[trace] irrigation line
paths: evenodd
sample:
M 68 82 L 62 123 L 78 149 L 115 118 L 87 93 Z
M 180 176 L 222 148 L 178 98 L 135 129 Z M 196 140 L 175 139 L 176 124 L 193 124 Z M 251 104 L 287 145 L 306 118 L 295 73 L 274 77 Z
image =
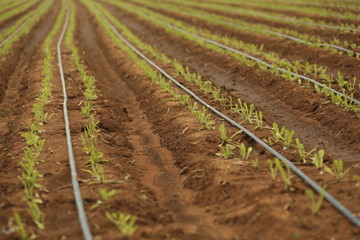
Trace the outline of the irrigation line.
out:
M 160 72 L 167 78 L 177 85 L 178 87 L 182 89 L 190 95 L 199 102 L 205 106 L 213 112 L 233 125 L 238 128 L 242 130 L 253 139 L 273 154 L 284 162 L 298 175 L 315 190 L 320 194 L 324 191 L 319 185 L 300 170 L 294 164 L 268 145 L 263 141 L 244 127 L 224 114 L 208 104 L 194 93 L 181 84 L 153 62 L 142 53 L 123 37 L 104 15 L 99 11 L 99 12 L 104 20 L 109 26 L 116 36 L 122 41 L 137 54 Z M 344 206 L 339 202 L 331 195 L 325 191 L 324 198 L 328 200 L 334 207 L 354 224 L 360 229 L 360 220 Z
M 304 80 L 310 81 L 312 83 L 328 90 L 334 93 L 335 94 L 348 99 L 349 101 L 357 104 L 360 105 L 360 101 L 350 97 L 340 92 L 314 80 L 314 79 L 298 74 L 289 71 L 285 69 L 280 67 L 276 67 L 267 63 L 264 61 L 252 56 L 242 52 L 220 43 L 187 31 L 168 23 L 155 17 L 147 15 L 146 17 L 152 18 L 166 25 L 170 28 L 202 40 L 209 43 L 232 52 L 245 56 L 245 57 L 262 64 L 269 68 L 278 70 L 281 72 L 285 73 L 289 72 L 291 76 L 298 77 Z
M 283 21 L 288 21 L 296 23 L 299 23 L 304 25 L 308 25 L 325 28 L 343 30 L 353 32 L 360 32 L 360 29 L 339 26 L 326 24 L 321 24 L 312 22 L 302 21 L 302 20 L 285 17 L 273 16 L 274 15 L 264 14 L 271 18 Z M 244 11 L 242 10 L 237 10 L 235 11 L 241 13 Z
M 29 17 L 25 22 L 21 24 L 19 28 L 18 28 L 1 43 L 0 44 L 0 48 L 8 41 L 17 33 L 30 21 L 31 18 L 34 17 L 33 15 L 30 19 Z
M 316 45 L 320 47 L 329 47 L 344 51 L 345 52 L 355 55 L 360 55 L 360 53 L 344 48 L 343 47 L 332 44 L 324 43 L 316 43 L 307 41 L 294 37 L 290 35 L 285 34 L 276 32 L 270 30 L 260 29 L 256 29 L 259 31 L 265 32 L 270 34 L 282 37 L 288 39 L 305 44 L 306 45 Z M 253 28 L 243 26 L 233 23 L 222 20 L 219 20 L 222 22 L 226 24 L 234 26 L 245 29 L 249 29 L 252 30 Z
M 225 24 L 237 27 L 238 28 L 244 29 L 246 30 L 264 32 L 273 35 L 281 37 L 305 44 L 306 45 L 316 45 L 320 47 L 329 47 L 344 51 L 345 52 L 355 55 L 360 55 L 360 53 L 344 48 L 343 47 L 332 44 L 324 43 L 316 43 L 307 41 L 294 37 L 290 35 L 277 32 L 269 30 L 257 28 L 258 29 L 254 29 L 254 27 L 249 27 L 243 26 L 239 24 L 234 23 L 219 19 L 219 21 Z M 188 14 L 193 16 L 202 17 L 201 14 L 194 13 L 187 11 L 182 11 L 182 13 Z
M 63 70 L 61 55 L 61 46 L 66 30 L 68 26 L 70 13 L 70 8 L 68 8 L 65 22 L 59 39 L 57 45 L 57 51 L 59 68 L 61 79 L 63 94 L 63 110 L 64 116 L 66 137 L 68 152 L 69 161 L 71 170 L 71 177 L 75 199 L 79 219 L 83 234 L 85 240 L 92 240 L 92 235 L 84 208 L 79 185 L 76 168 L 75 160 L 73 152 L 69 121 L 67 107 L 67 98 L 66 87 Z
M 45 7 L 43 6 L 42 8 L 32 14 L 32 16 L 31 16 L 24 22 L 10 35 L 1 43 L 0 44 L 0 48 L 8 41 L 13 37 L 21 30 L 25 27 L 25 26 L 31 19 L 32 18 Z M 6 31 L 5 29 L 4 31 Z
M 312 22 L 302 21 L 304 20 L 295 19 L 284 16 L 275 16 L 270 14 L 264 13 L 260 13 L 261 14 L 270 18 L 282 21 L 288 21 L 292 22 L 306 25 L 310 25 L 320 27 L 334 29 L 345 30 L 355 32 L 360 32 L 360 29 L 353 28 L 349 27 L 345 27 L 333 25 L 316 23 Z M 236 9 L 232 11 L 242 14 L 244 14 L 244 13 L 249 15 L 258 17 L 259 15 L 259 13 L 253 13 L 250 12 L 250 13 L 245 10 L 241 9 Z M 217 9 L 215 5 L 210 8 L 215 9 L 213 8 Z M 217 3 L 213 2 L 213 4 L 217 4 L 219 5 L 221 3 Z

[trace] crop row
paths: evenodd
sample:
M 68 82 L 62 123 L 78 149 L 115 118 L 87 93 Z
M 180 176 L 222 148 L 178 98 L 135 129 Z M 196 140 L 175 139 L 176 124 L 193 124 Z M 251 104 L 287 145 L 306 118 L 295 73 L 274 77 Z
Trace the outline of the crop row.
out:
M 44 148 L 46 139 L 41 138 L 41 133 L 45 132 L 42 127 L 54 114 L 45 111 L 45 106 L 51 102 L 53 81 L 54 77 L 53 72 L 54 66 L 52 62 L 54 58 L 54 54 L 52 48 L 55 36 L 58 34 L 65 16 L 65 9 L 63 6 L 56 20 L 56 24 L 46 37 L 43 44 L 43 51 L 44 55 L 42 72 L 44 76 L 42 82 L 40 94 L 35 100 L 35 102 L 32 106 L 32 111 L 34 115 L 33 121 L 26 132 L 22 132 L 21 135 L 25 140 L 27 145 L 24 149 L 24 154 L 20 164 L 22 171 L 20 179 L 24 187 L 24 191 L 23 200 L 27 203 L 30 215 L 39 230 L 43 230 L 45 227 L 45 216 L 40 207 L 43 202 L 38 193 L 46 188 L 40 184 L 44 176 L 36 169 L 36 166 L 46 160 L 41 160 L 41 153 Z M 33 239 L 36 237 L 35 233 L 28 234 L 19 214 L 15 212 L 15 218 L 18 224 L 17 231 L 22 239 Z
M 39 1 L 40 0 L 31 0 L 29 1 L 28 1 L 24 4 L 3 13 L 0 16 L 0 23 L 1 23 L 14 16 L 29 9 Z
M 155 5 L 151 5 L 154 7 L 164 9 L 170 9 L 174 12 L 191 16 L 211 22 L 230 28 L 242 31 L 243 32 L 254 32 L 264 34 L 262 35 L 274 36 L 281 39 L 287 39 L 299 44 L 307 45 L 313 47 L 324 48 L 332 53 L 336 53 L 341 55 L 345 53 L 350 56 L 354 56 L 358 59 L 360 59 L 360 53 L 355 51 L 360 50 L 360 46 L 354 43 L 350 43 L 347 41 L 342 41 L 335 37 L 329 42 L 318 36 L 301 33 L 293 29 L 267 26 L 263 24 L 256 24 L 244 21 L 205 11 L 198 10 L 192 5 L 184 6 L 186 5 L 172 4 L 159 2 Z
M 76 15 L 77 9 L 74 3 L 70 0 L 69 4 L 71 11 L 69 24 L 66 35 L 65 42 L 66 46 L 71 50 L 73 62 L 80 75 L 85 87 L 83 94 L 84 94 L 85 100 L 81 109 L 82 115 L 87 119 L 87 123 L 84 127 L 84 133 L 81 134 L 81 141 L 83 145 L 83 150 L 89 157 L 84 168 L 82 170 L 90 174 L 95 181 L 89 181 L 89 184 L 103 184 L 121 182 L 113 179 L 107 179 L 102 164 L 109 161 L 104 159 L 104 155 L 97 146 L 98 132 L 100 131 L 98 127 L 100 121 L 96 119 L 96 112 L 93 110 L 97 107 L 93 104 L 98 98 L 97 94 L 99 91 L 95 85 L 95 78 L 87 73 L 85 65 L 82 62 L 80 57 L 78 48 L 74 45 L 74 34 L 76 27 Z M 130 236 L 135 232 L 136 228 L 135 224 L 136 220 L 136 216 L 128 214 L 125 214 L 119 211 L 111 212 L 109 209 L 113 207 L 107 202 L 117 193 L 115 189 L 108 190 L 104 188 L 99 188 L 100 199 L 91 208 L 92 211 L 96 208 L 101 208 L 105 215 L 117 228 L 123 236 Z
M 18 0 L 20 1 L 15 1 L 11 2 L 8 4 L 0 5 L 0 12 L 4 12 L 19 5 L 19 6 L 24 3 L 28 1 L 22 0 Z
M 286 1 L 283 0 L 282 3 L 294 4 L 299 5 L 305 5 L 319 7 L 341 8 L 348 8 L 350 9 L 354 7 L 358 7 L 359 5 L 360 4 L 356 1 L 351 0 L 339 1 L 327 1 L 321 0 L 316 2 L 304 0 Z
M 290 16 L 286 14 L 276 13 L 272 12 L 272 13 L 266 12 L 268 11 L 255 10 L 251 8 L 236 8 L 222 4 L 210 2 L 208 3 L 197 3 L 198 6 L 215 9 L 220 9 L 232 13 L 240 14 L 246 16 L 254 17 L 258 18 L 260 14 L 262 19 L 289 24 L 292 25 L 309 26 L 325 28 L 333 29 L 342 31 L 347 32 L 360 32 L 359 26 L 355 26 L 354 24 L 339 24 L 325 23 L 322 21 L 316 21 L 312 19 L 308 18 L 301 18 L 293 16 Z M 183 1 L 187 4 L 192 4 L 192 1 Z M 177 1 L 179 0 L 174 0 Z
M 315 42 L 321 43 L 323 40 L 318 37 L 310 39 L 307 39 L 307 35 L 303 31 L 305 30 L 299 30 L 295 31 L 291 26 L 298 25 L 303 25 L 311 27 L 314 29 L 323 28 L 321 27 L 332 29 L 342 29 L 347 32 L 350 32 L 351 28 L 346 28 L 345 30 L 343 26 L 335 25 L 324 25 L 300 20 L 294 17 L 290 17 L 285 15 L 278 14 L 274 16 L 274 14 L 261 13 L 261 18 L 259 18 L 259 14 L 254 10 L 248 9 L 250 10 L 245 11 L 240 8 L 236 8 L 229 6 L 217 4 L 205 3 L 199 3 L 195 5 L 190 1 L 186 1 L 172 0 L 171 2 L 178 4 L 176 5 L 191 7 L 197 9 L 203 10 L 207 12 L 210 11 L 217 13 L 220 11 L 221 15 L 231 15 L 236 14 L 237 17 L 250 17 L 250 18 L 273 21 L 283 23 L 290 25 L 290 27 L 284 28 L 279 28 L 283 34 L 287 34 L 296 36 L 298 38 L 305 38 L 302 40 L 312 40 Z M 339 36 L 336 32 L 331 35 L 333 35 L 332 39 L 327 39 L 327 42 L 334 45 L 341 45 L 348 49 L 352 49 L 354 50 L 359 49 L 359 46 L 350 39 L 346 38 L 342 40 L 342 36 Z M 321 34 L 317 31 L 311 31 L 317 35 Z M 246 23 L 250 20 L 245 20 Z M 356 29 L 351 29 L 356 32 Z
M 293 62 L 281 58 L 273 52 L 264 52 L 261 46 L 257 46 L 253 44 L 248 44 L 236 39 L 218 35 L 202 29 L 198 29 L 177 20 L 138 6 L 132 4 L 122 3 L 120 4 L 110 0 L 105 1 L 135 14 L 163 28 L 167 31 L 181 36 L 187 39 L 194 41 L 200 45 L 213 50 L 233 56 L 238 60 L 251 67 L 255 67 L 263 71 L 267 71 L 288 81 L 293 82 L 297 82 L 309 89 L 313 83 L 317 92 L 322 94 L 331 99 L 332 102 L 354 112 L 360 117 L 360 105 L 352 100 L 354 95 L 353 91 L 359 88 L 356 83 L 356 78 L 351 81 L 345 81 L 343 76 L 339 71 L 335 80 L 332 75 L 327 73 L 327 67 L 318 66 L 305 61 L 305 65 L 297 61 Z M 228 45 L 237 49 L 244 49 L 251 54 L 260 56 L 270 63 L 261 60 L 253 56 L 229 48 Z M 335 92 L 331 87 L 334 81 L 343 93 Z M 313 79 L 305 76 L 311 75 L 325 83 L 321 85 Z M 203 36 L 209 39 L 211 40 L 206 40 Z
M 0 34 L 0 40 L 1 44 L 0 49 L 0 56 L 2 56 L 9 52 L 11 46 L 32 29 L 45 13 L 47 13 L 50 7 L 54 2 L 54 0 L 47 0 L 37 8 L 22 17 L 12 26 Z
M 272 123 L 264 124 L 262 112 L 257 111 L 255 105 L 247 103 L 238 98 L 233 98 L 227 91 L 215 86 L 209 81 L 203 81 L 201 75 L 195 72 L 191 72 L 188 67 L 184 66 L 177 60 L 172 60 L 158 50 L 151 46 L 146 44 L 140 40 L 125 26 L 118 21 L 108 12 L 102 8 L 104 14 L 129 40 L 133 42 L 142 50 L 147 52 L 152 55 L 153 58 L 160 60 L 164 64 L 172 64 L 174 71 L 174 75 L 181 76 L 184 78 L 186 82 L 195 84 L 202 93 L 209 96 L 209 98 L 218 103 L 222 108 L 230 111 L 240 116 L 242 120 L 249 124 L 252 124 L 255 129 L 269 129 L 269 143 L 272 145 L 282 143 L 284 149 L 288 149 L 291 147 L 297 148 L 299 155 L 299 160 L 305 163 L 309 160 L 323 154 L 324 150 L 319 150 L 313 149 L 307 152 L 299 139 L 293 139 L 294 131 L 289 130 L 284 127 L 279 128 L 277 123 Z M 184 105 L 191 105 L 190 96 L 175 97 Z M 324 167 L 323 164 L 315 164 L 318 160 L 314 160 L 314 163 L 319 169 Z M 203 125 L 205 127 L 211 125 L 208 123 Z M 319 161 L 323 162 L 323 157 L 321 157 Z
M 284 3 L 278 2 L 266 1 L 266 7 L 267 9 L 276 10 L 280 10 L 292 11 L 295 13 L 309 14 L 313 15 L 315 11 L 316 12 L 316 16 L 329 17 L 340 19 L 349 20 L 359 20 L 359 16 L 356 14 L 352 12 L 346 11 L 338 12 L 340 11 L 335 11 L 324 8 L 319 8 L 299 6 L 294 6 Z M 262 8 L 264 5 L 265 1 L 261 1 L 251 2 L 243 0 L 238 1 L 232 0 L 228 0 L 224 1 L 221 1 L 221 5 L 222 4 L 241 4 L 242 6 L 251 7 L 257 7 Z M 220 1 L 214 0 L 216 1 L 211 1 L 214 2 L 219 3 Z
M 152 57 L 161 61 L 165 64 L 174 63 L 175 74 L 180 74 L 188 82 L 196 82 L 201 91 L 206 92 L 210 95 L 222 105 L 226 105 L 227 101 L 231 102 L 233 98 L 228 98 L 226 93 L 221 93 L 219 88 L 214 87 L 208 82 L 202 82 L 200 75 L 191 72 L 178 61 L 171 60 L 154 48 L 142 42 L 108 12 L 104 8 L 97 6 L 103 13 L 109 21 L 122 31 L 122 32 L 129 40 L 134 42 L 139 48 L 148 53 L 153 55 Z M 269 138 L 269 142 L 273 141 L 278 143 L 282 143 L 288 148 L 294 147 L 295 142 L 299 151 L 303 153 L 304 160 L 311 155 L 312 162 L 320 169 L 324 168 L 323 161 L 324 151 L 320 150 L 316 153 L 311 153 L 316 150 L 306 152 L 303 146 L 297 138 L 296 142 L 292 138 L 295 132 L 289 131 L 284 128 L 279 129 L 275 122 L 271 131 L 272 137 Z M 178 90 L 172 88 L 170 83 L 165 81 L 150 68 L 145 63 L 141 63 L 142 59 L 138 65 L 144 69 L 146 74 L 165 91 L 171 94 L 175 100 L 179 101 L 190 110 L 192 111 L 192 105 L 196 105 L 190 99 L 189 95 L 180 94 Z M 233 148 L 239 149 L 237 150 L 241 159 L 248 159 L 252 151 L 251 147 L 247 148 L 244 144 L 232 142 L 232 137 L 227 137 L 227 132 L 224 125 L 220 125 L 219 130 L 222 141 L 221 151 L 217 154 L 226 158 L 233 156 Z M 256 111 L 254 105 L 248 105 L 240 100 L 230 109 L 245 115 L 244 119 L 256 124 L 259 128 L 263 127 L 261 118 L 262 114 Z M 270 162 L 270 169 L 272 169 L 272 176 L 276 176 L 276 173 L 279 172 L 287 190 L 291 182 L 291 176 L 289 173 L 288 166 L 280 164 L 278 159 Z M 346 173 L 342 168 L 342 161 L 339 161 L 339 164 L 333 165 L 332 168 L 326 167 L 328 171 L 335 169 L 331 173 L 340 178 Z M 210 116 L 209 118 L 199 118 L 204 128 L 214 125 L 213 121 Z M 314 213 L 318 210 L 312 194 L 307 190 L 309 196 L 312 196 Z M 256 158 L 253 162 L 254 167 L 258 167 L 258 162 Z M 137 56 L 132 52 L 128 53 L 135 56 L 131 57 L 135 60 Z M 203 116 L 207 115 L 204 110 Z M 103 21 L 99 16 L 98 20 Z M 342 174 L 336 175 L 339 171 Z M 233 136 L 237 135 L 238 133 L 233 134 Z

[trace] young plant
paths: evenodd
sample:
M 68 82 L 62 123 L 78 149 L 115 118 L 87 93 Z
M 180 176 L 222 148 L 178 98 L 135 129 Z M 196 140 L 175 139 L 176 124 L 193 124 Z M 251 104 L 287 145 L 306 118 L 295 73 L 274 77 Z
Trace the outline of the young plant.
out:
M 311 157 L 312 152 L 313 152 L 317 149 L 315 148 L 314 148 L 308 152 L 306 152 L 303 143 L 302 145 L 297 137 L 295 140 L 296 145 L 298 149 L 298 152 L 303 161 L 303 163 L 306 163 L 307 161 L 307 159 L 310 155 Z
M 252 147 L 246 148 L 245 144 L 244 143 L 240 143 L 242 144 L 236 146 L 239 148 L 239 152 L 242 159 L 246 160 L 250 157 L 249 156 L 253 149 Z
M 227 131 L 224 123 L 222 123 L 219 127 L 220 137 L 222 141 L 221 146 L 224 142 L 226 144 L 230 143 L 232 138 L 241 133 L 242 133 L 242 130 L 240 130 L 232 135 L 233 136 L 228 137 L 227 135 Z
M 277 168 L 273 161 L 269 159 L 268 159 L 270 170 L 269 172 L 272 179 L 275 180 L 277 175 Z
M 257 123 L 257 127 L 255 128 L 262 128 L 263 126 L 263 116 L 262 112 L 255 111 L 255 120 L 254 118 L 256 125 Z
M 324 197 L 326 188 L 326 184 L 322 189 L 321 193 L 318 200 L 316 202 L 315 197 L 313 191 L 310 189 L 308 189 L 305 191 L 306 195 L 310 198 L 311 202 L 311 211 L 313 215 L 317 214 L 320 209 L 323 202 Z
M 117 213 L 113 212 L 115 213 L 106 212 L 105 215 L 112 223 L 114 223 L 123 236 L 130 236 L 135 232 L 137 227 L 136 228 L 135 224 L 137 217 L 133 215 L 126 214 L 120 213 L 122 212 Z
M 221 152 L 220 153 L 216 153 L 217 156 L 223 157 L 227 159 L 228 158 L 232 156 L 233 154 L 231 147 L 233 147 L 229 144 L 226 144 L 224 148 L 224 146 L 220 146 L 221 150 Z
M 285 148 L 289 148 L 290 147 L 292 142 L 293 142 L 293 136 L 295 132 L 294 131 L 290 131 L 285 129 L 284 134 L 283 140 L 285 145 Z
M 211 114 L 209 113 L 208 115 L 206 112 L 206 108 L 203 106 L 202 110 L 199 110 L 195 112 L 195 116 L 197 117 L 204 128 L 210 130 L 214 129 L 213 125 L 216 123 L 211 119 Z
M 22 240 L 31 240 L 36 239 L 36 235 L 33 234 L 29 235 L 26 231 L 25 226 L 19 214 L 17 213 L 14 214 L 15 221 L 17 225 L 15 228 L 16 233 L 18 233 L 18 234 Z
M 324 161 L 324 157 L 325 151 L 322 149 L 321 148 L 318 152 L 313 155 L 312 159 L 312 163 L 319 169 L 321 169 L 323 166 Z
M 99 188 L 99 193 L 101 197 L 101 200 L 98 200 L 95 205 L 92 206 L 91 209 L 92 210 L 96 208 L 101 206 L 102 205 L 106 202 L 116 194 L 116 190 L 114 189 L 108 191 L 104 188 Z M 109 206 L 111 205 L 107 205 L 107 208 L 111 207 Z
M 252 167 L 256 169 L 260 168 L 259 167 L 259 161 L 256 157 L 256 159 L 252 161 Z
M 350 168 L 349 168 L 344 171 L 343 165 L 343 161 L 341 160 L 334 160 L 331 168 L 327 166 L 325 166 L 324 170 L 334 176 L 337 181 L 341 180 L 350 170 Z
M 104 170 L 101 164 L 96 163 L 94 162 L 90 162 L 90 169 L 82 169 L 82 170 L 91 174 L 96 180 L 96 182 L 90 182 L 93 183 L 100 183 L 113 182 L 105 179 Z
M 356 182 L 356 187 L 360 187 L 360 176 L 358 175 L 354 175 L 352 176 L 353 178 Z
M 83 107 L 81 107 L 81 113 L 82 113 L 84 117 L 90 117 L 90 115 L 93 109 L 93 104 L 92 106 L 91 102 L 87 101 L 85 101 L 85 103 Z
M 40 209 L 37 202 L 33 201 L 27 201 L 28 206 L 34 222 L 37 226 L 39 229 L 43 230 L 45 227 L 45 218 L 44 214 Z
M 287 163 L 283 162 L 282 162 L 277 158 L 275 158 L 275 163 L 276 167 L 280 173 L 282 179 L 285 185 L 285 190 L 288 190 L 288 188 L 291 184 L 291 171 Z M 284 170 L 283 165 L 285 165 L 286 171 Z
M 269 141 L 270 145 L 271 145 L 278 142 L 282 140 L 282 137 L 284 133 L 285 129 L 284 127 L 280 130 L 278 125 L 277 123 L 273 123 L 273 127 L 271 131 L 272 137 L 269 138 Z

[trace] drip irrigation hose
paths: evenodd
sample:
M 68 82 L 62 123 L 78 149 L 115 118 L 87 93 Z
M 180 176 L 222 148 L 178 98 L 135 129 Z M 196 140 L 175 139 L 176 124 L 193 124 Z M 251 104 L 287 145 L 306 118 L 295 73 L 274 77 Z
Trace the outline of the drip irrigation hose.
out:
M 109 26 L 116 36 L 138 55 L 160 72 L 167 78 L 177 85 L 178 87 L 182 89 L 190 95 L 199 102 L 205 106 L 213 112 L 233 125 L 238 128 L 242 130 L 253 139 L 261 145 L 268 150 L 278 158 L 284 162 L 300 177 L 307 183 L 315 190 L 320 194 L 323 192 L 322 188 L 315 182 L 294 165 L 292 162 L 287 159 L 256 136 L 244 127 L 205 102 L 194 93 L 181 84 L 172 77 L 148 58 L 136 48 L 122 36 L 103 14 L 102 12 L 98 11 L 103 19 Z M 360 220 L 344 206 L 328 193 L 325 190 L 324 198 L 328 200 L 334 207 L 354 224 L 360 229 Z
M 280 72 L 287 73 L 288 71 L 283 68 L 279 67 L 276 67 L 269 64 L 264 61 L 252 56 L 242 52 L 220 43 L 187 31 L 173 25 L 157 18 L 152 16 L 147 15 L 146 17 L 152 18 L 159 22 L 160 22 L 166 25 L 170 28 L 183 33 L 202 40 L 208 43 L 215 45 L 219 47 L 246 57 L 247 58 L 260 63 L 271 69 L 276 69 L 280 71 Z M 332 92 L 337 95 L 339 95 L 347 99 L 352 103 L 356 103 L 356 104 L 360 105 L 360 101 L 356 99 L 350 97 L 340 92 L 314 80 L 314 79 L 298 74 L 291 72 L 289 72 L 290 75 L 294 77 L 298 77 L 304 80 L 310 81 L 312 83 L 328 90 Z
M 308 45 L 316 45 L 320 47 L 328 47 L 337 49 L 353 55 L 359 55 L 360 57 L 360 53 L 344 48 L 343 47 L 332 44 L 324 43 L 316 43 L 307 41 L 294 37 L 290 35 L 273 31 L 259 28 L 255 29 L 253 27 L 249 27 L 243 26 L 239 24 L 234 23 L 223 20 L 218 20 L 221 22 L 228 25 L 235 26 L 235 27 L 247 30 L 254 31 L 264 32 L 273 35 L 281 37 Z M 194 13 L 187 11 L 182 11 L 182 13 L 189 14 L 189 15 L 201 17 L 201 14 Z
M 279 20 L 283 20 L 301 24 L 305 25 L 309 25 L 323 28 L 336 29 L 345 31 L 356 32 L 360 32 L 360 29 L 353 28 L 349 27 L 335 26 L 337 25 L 322 24 L 310 22 L 284 17 L 282 17 L 267 15 L 271 18 Z M 241 12 L 239 10 L 235 12 Z
M 24 22 L 10 35 L 1 43 L 0 44 L 0 48 L 8 41 L 18 33 L 31 19 L 32 18 L 37 15 L 37 13 L 41 11 L 44 7 L 44 6 L 39 9 L 39 10 L 35 12 Z M 6 31 L 5 29 L 4 31 Z
M 262 29 L 258 29 L 258 31 L 266 32 L 267 33 L 278 36 L 288 39 L 305 44 L 306 45 L 316 45 L 320 47 L 329 47 L 337 49 L 348 53 L 354 55 L 360 55 L 360 53 L 344 48 L 343 47 L 332 44 L 324 43 L 316 43 L 307 41 L 294 37 L 290 35 L 276 32 L 269 30 Z M 253 28 L 238 25 L 238 24 L 233 23 L 222 20 L 219 20 L 222 22 L 226 24 L 235 26 L 240 28 L 247 29 L 251 29 Z
M 67 96 L 66 87 L 63 70 L 61 55 L 61 46 L 66 30 L 68 26 L 70 13 L 70 8 L 68 8 L 66 18 L 59 40 L 57 44 L 57 51 L 59 68 L 62 86 L 63 94 L 63 110 L 64 116 L 66 137 L 68 152 L 69 162 L 71 170 L 71 177 L 76 206 L 77 207 L 78 215 L 83 234 L 85 240 L 92 240 L 92 235 L 84 208 L 79 185 L 76 168 L 75 160 L 73 152 L 71 136 L 70 127 L 67 108 Z

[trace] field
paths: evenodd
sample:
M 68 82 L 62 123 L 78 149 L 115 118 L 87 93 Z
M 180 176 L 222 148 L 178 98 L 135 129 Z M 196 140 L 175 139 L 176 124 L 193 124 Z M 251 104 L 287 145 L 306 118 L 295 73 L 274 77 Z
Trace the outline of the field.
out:
M 360 2 L 349 0 L 259 0 L 253 1 L 235 0 L 1 0 L 0 8 L 0 239 L 65 239 L 108 240 L 112 239 L 257 240 L 267 239 L 346 240 L 360 240 Z

